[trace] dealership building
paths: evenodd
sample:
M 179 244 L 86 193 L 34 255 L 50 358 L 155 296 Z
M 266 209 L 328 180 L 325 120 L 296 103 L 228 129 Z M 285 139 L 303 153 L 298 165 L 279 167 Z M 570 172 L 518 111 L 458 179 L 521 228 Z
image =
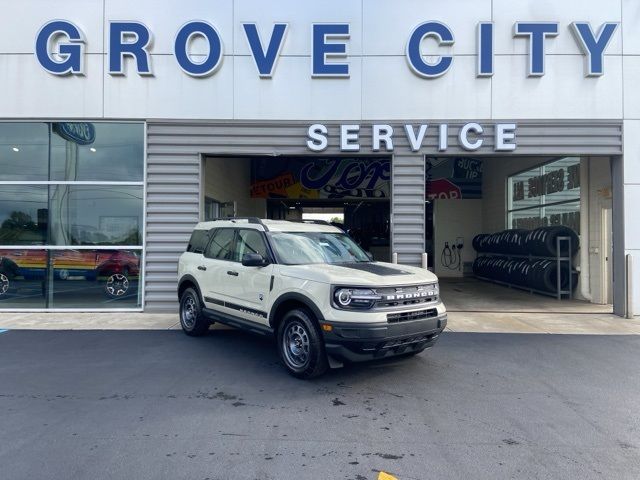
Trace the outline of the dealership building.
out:
M 0 310 L 177 312 L 177 262 L 197 221 L 230 216 L 301 220 L 322 217 L 334 219 L 377 260 L 429 267 L 441 277 L 444 301 L 474 312 L 485 295 L 508 296 L 511 302 L 575 305 L 576 311 L 612 312 L 623 317 L 640 311 L 640 154 L 640 3 L 636 0 L 459 0 L 455 3 L 430 0 L 329 0 L 309 3 L 290 0 L 184 0 L 177 2 L 106 0 L 20 1 L 4 5 L 6 22 L 0 33 Z M 564 227 L 556 251 L 481 250 L 477 236 L 516 229 L 521 237 L 539 228 Z M 545 262 L 558 280 L 556 290 L 481 271 L 477 257 L 525 263 Z

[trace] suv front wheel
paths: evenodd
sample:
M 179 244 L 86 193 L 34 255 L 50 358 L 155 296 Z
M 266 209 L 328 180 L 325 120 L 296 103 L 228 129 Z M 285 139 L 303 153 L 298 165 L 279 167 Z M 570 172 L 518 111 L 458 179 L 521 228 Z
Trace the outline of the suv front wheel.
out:
M 310 313 L 302 309 L 295 309 L 286 313 L 279 325 L 277 339 L 279 353 L 282 360 L 289 373 L 296 377 L 306 379 L 322 375 L 328 368 L 328 363 L 322 336 L 316 323 Z
M 180 321 L 183 332 L 190 336 L 202 336 L 207 332 L 211 323 L 203 314 L 201 305 L 198 293 L 192 288 L 187 288 L 182 294 L 180 298 Z

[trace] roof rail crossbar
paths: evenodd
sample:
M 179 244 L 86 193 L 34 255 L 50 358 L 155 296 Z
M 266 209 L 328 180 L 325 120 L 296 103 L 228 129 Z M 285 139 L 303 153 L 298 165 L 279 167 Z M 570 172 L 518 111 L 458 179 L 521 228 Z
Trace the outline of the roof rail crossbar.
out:
M 229 221 L 234 223 L 238 220 L 246 220 L 248 223 L 261 225 L 267 233 L 269 230 L 267 226 L 260 218 L 256 217 L 218 217 L 220 218 L 215 218 L 210 221 Z
M 315 224 L 322 225 L 331 225 L 331 223 L 327 221 L 323 220 L 305 219 L 301 220 L 289 220 L 290 222 L 299 223 Z

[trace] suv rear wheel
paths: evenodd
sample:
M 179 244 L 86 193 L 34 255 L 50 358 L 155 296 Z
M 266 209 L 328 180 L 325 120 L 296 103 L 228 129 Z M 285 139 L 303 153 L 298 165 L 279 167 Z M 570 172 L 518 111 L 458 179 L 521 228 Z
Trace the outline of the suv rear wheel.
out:
M 180 298 L 180 322 L 184 333 L 190 336 L 202 336 L 207 332 L 211 323 L 208 319 L 204 317 L 198 293 L 192 288 L 187 288 L 182 294 Z
M 119 299 L 125 296 L 129 290 L 130 284 L 127 268 L 121 273 L 112 273 L 108 275 L 105 285 L 105 292 L 108 297 L 112 299 Z
M 7 273 L 3 272 L 0 272 L 0 296 L 2 296 L 8 293 L 11 286 L 11 281 L 10 277 Z
M 296 377 L 306 379 L 322 375 L 328 368 L 328 363 L 322 336 L 312 315 L 303 309 L 295 309 L 286 313 L 278 328 L 278 348 L 280 356 L 289 373 Z

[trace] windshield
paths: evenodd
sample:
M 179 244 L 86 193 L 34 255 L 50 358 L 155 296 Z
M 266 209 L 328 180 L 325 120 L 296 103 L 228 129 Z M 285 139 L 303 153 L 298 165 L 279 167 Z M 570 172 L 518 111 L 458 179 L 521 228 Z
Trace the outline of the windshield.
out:
M 370 260 L 366 253 L 347 235 L 342 233 L 308 232 L 282 232 L 271 234 L 272 245 L 281 263 L 291 265 L 296 265 L 326 263 L 333 264 L 363 262 L 369 262 Z

